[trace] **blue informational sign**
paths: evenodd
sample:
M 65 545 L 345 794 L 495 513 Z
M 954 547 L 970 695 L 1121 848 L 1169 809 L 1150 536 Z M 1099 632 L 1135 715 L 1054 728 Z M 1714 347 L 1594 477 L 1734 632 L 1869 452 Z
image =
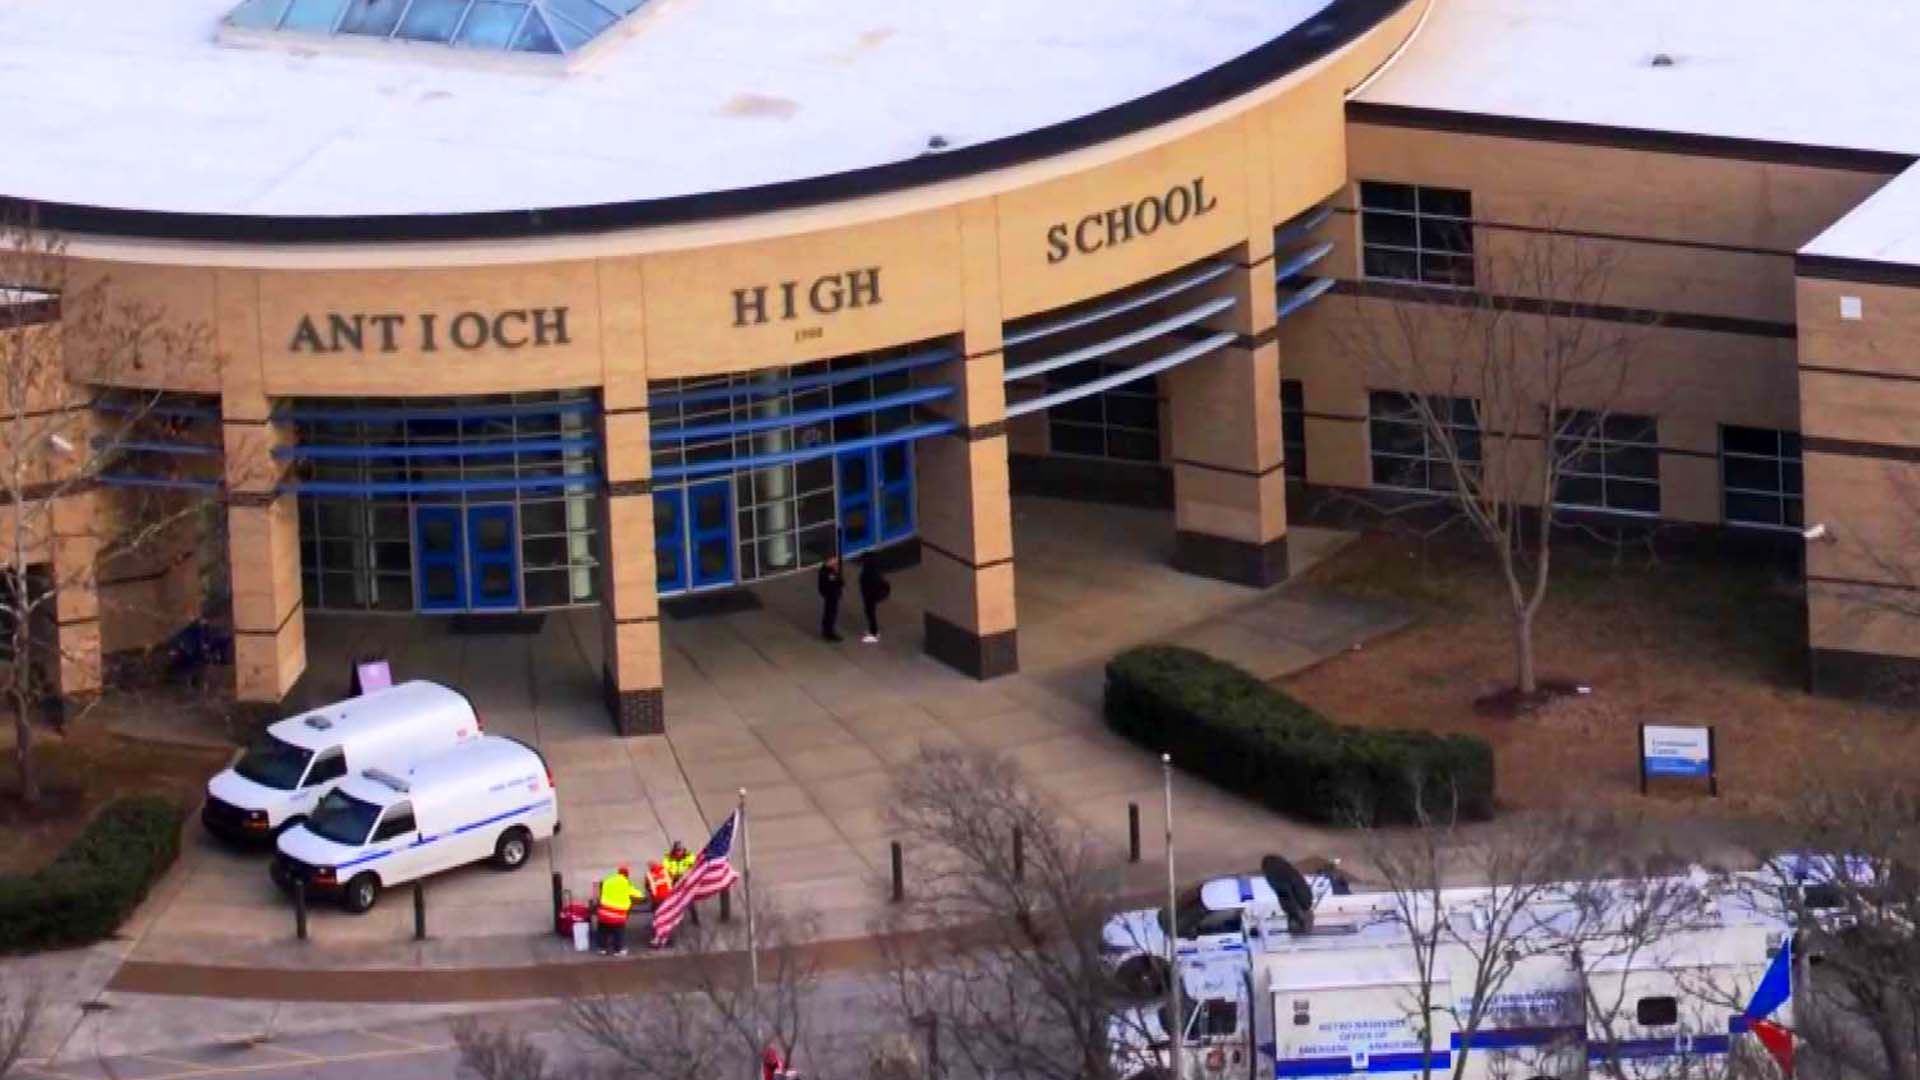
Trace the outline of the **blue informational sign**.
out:
M 1641 771 L 1643 792 L 1647 778 L 1660 777 L 1708 780 L 1717 795 L 1717 781 L 1714 757 L 1714 739 L 1711 727 L 1687 727 L 1652 725 L 1641 725 Z

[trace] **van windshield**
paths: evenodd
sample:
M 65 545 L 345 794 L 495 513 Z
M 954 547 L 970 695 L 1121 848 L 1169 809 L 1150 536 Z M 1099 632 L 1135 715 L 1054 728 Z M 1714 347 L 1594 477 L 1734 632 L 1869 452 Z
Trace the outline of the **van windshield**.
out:
M 355 797 L 337 788 L 322 798 L 305 825 L 309 830 L 325 839 L 344 845 L 358 847 L 364 844 L 381 812 L 380 806 Z
M 270 734 L 263 734 L 248 750 L 233 768 L 243 778 L 267 787 L 283 790 L 293 790 L 298 786 L 313 755 L 313 751 L 294 746 Z

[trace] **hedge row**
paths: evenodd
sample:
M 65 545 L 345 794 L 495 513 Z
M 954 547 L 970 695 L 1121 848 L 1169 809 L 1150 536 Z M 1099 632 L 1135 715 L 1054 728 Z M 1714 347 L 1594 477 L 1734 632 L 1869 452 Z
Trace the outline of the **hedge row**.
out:
M 177 856 L 182 814 L 175 802 L 156 795 L 122 799 L 107 806 L 51 864 L 31 875 L 0 875 L 0 953 L 83 945 L 110 937 Z
M 1340 726 L 1235 666 L 1191 650 L 1168 646 L 1148 646 L 1121 653 L 1106 668 L 1105 715 L 1113 731 L 1168 755 L 1181 767 L 1284 813 L 1330 824 L 1409 823 L 1418 820 L 1419 802 L 1435 818 L 1487 819 L 1493 812 L 1494 766 L 1491 746 L 1477 737 Z

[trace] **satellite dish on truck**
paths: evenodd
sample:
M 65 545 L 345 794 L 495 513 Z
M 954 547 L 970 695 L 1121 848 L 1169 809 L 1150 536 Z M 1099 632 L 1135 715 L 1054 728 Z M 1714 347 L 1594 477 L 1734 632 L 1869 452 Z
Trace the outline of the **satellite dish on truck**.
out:
M 1261 873 L 1273 889 L 1288 921 L 1290 932 L 1298 934 L 1312 932 L 1314 899 L 1312 888 L 1297 868 L 1284 858 L 1277 855 L 1266 855 L 1261 861 Z

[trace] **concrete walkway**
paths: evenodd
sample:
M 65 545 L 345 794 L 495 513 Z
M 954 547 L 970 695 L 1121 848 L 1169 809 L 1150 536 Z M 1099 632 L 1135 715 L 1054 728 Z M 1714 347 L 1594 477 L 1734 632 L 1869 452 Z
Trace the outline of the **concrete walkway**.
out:
M 612 738 L 599 701 L 599 636 L 592 611 L 549 616 L 534 634 L 461 636 L 425 619 L 311 619 L 309 695 L 343 694 L 349 656 L 382 651 L 400 675 L 444 679 L 471 692 L 490 730 L 536 742 L 554 767 L 567 827 L 531 870 L 509 875 L 478 867 L 439 876 L 428 885 L 428 942 L 411 941 L 411 905 L 401 892 L 361 918 L 318 908 L 308 943 L 293 941 L 291 913 L 267 882 L 262 858 L 225 851 L 190 829 L 184 858 L 126 929 L 62 996 L 72 1009 L 103 970 L 115 973 L 102 1003 L 132 991 L 339 1001 L 345 985 L 384 1000 L 482 1000 L 541 996 L 576 978 L 529 969 L 585 964 L 548 932 L 551 869 L 578 893 L 618 861 L 650 858 L 676 837 L 696 846 L 748 788 L 757 902 L 814 916 L 823 945 L 866 936 L 884 907 L 888 844 L 884 805 L 892 769 L 928 744 L 983 745 L 1009 753 L 1070 817 L 1119 854 L 1125 845 L 1128 801 L 1143 803 L 1148 862 L 1159 856 L 1159 763 L 1106 731 L 1099 716 L 1102 664 L 1113 652 L 1148 640 L 1177 640 L 1227 657 L 1271 678 L 1403 624 L 1404 613 L 1303 586 L 1256 591 L 1179 574 L 1166 567 L 1173 537 L 1168 514 L 1025 499 L 1017 504 L 1021 673 L 983 685 L 955 673 L 921 654 L 918 573 L 898 573 L 881 645 L 821 643 L 810 577 L 755 588 L 756 607 L 665 620 L 668 738 Z M 1349 855 L 1350 837 L 1298 824 L 1185 776 L 1175 777 L 1183 877 L 1245 867 L 1270 850 L 1301 857 Z M 1338 548 L 1340 535 L 1297 529 L 1292 545 L 1298 570 Z

